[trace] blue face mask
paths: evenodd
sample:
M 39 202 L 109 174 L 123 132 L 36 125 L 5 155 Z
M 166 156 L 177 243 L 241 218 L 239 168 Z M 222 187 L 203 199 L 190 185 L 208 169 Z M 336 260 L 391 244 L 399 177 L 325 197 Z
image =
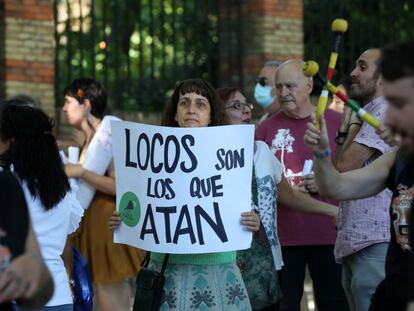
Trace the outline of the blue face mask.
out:
M 254 92 L 254 96 L 257 103 L 264 108 L 270 106 L 273 102 L 275 98 L 271 96 L 272 88 L 269 86 L 263 86 L 259 83 L 256 83 L 255 89 Z

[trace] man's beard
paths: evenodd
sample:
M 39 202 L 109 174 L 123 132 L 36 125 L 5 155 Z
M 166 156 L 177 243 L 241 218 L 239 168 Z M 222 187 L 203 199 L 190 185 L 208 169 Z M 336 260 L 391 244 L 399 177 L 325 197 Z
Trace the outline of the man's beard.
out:
M 368 102 L 372 100 L 376 92 L 376 84 L 378 79 L 374 78 L 373 78 L 368 81 L 368 82 L 366 86 L 361 86 L 361 85 L 358 80 L 356 89 L 351 86 L 349 94 L 350 98 L 351 98 L 356 101 L 361 105 L 363 106 L 367 104 Z

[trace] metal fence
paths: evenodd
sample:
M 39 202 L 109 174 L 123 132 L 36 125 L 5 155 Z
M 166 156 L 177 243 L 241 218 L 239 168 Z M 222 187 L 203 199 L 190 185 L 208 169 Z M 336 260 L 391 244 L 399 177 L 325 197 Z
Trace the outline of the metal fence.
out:
M 56 42 L 55 77 L 56 105 L 61 105 L 63 88 L 73 79 L 82 76 L 90 76 L 102 82 L 108 90 L 110 107 L 115 110 L 153 112 L 161 110 L 177 81 L 191 77 L 204 77 L 216 85 L 235 85 L 244 86 L 243 68 L 244 38 L 248 35 L 242 31 L 246 22 L 242 17 L 242 12 L 247 0 L 55 0 L 55 38 Z M 350 73 L 359 54 L 370 47 L 377 47 L 414 37 L 414 2 L 410 0 L 303 0 L 305 59 L 314 59 L 318 61 L 322 69 L 326 68 L 332 44 L 331 22 L 336 16 L 349 20 L 349 28 L 344 36 L 337 67 L 338 72 L 334 82 L 338 82 Z
M 193 77 L 202 77 L 216 83 L 218 62 L 218 28 L 217 1 L 188 0 L 55 0 L 55 4 L 56 77 L 55 88 L 57 105 L 62 104 L 62 92 L 65 86 L 75 78 L 83 76 L 93 77 L 103 82 L 108 91 L 111 108 L 116 110 L 153 112 L 160 111 L 178 80 Z

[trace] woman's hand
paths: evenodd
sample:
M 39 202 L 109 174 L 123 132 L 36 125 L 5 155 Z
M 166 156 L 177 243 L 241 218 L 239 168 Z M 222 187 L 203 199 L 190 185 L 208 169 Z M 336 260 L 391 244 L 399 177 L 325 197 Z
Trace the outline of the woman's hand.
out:
M 301 177 L 301 181 L 299 184 L 299 189 L 300 191 L 305 193 L 316 194 L 319 192 L 318 190 L 314 176 L 314 174 L 309 174 Z
M 260 220 L 257 213 L 253 211 L 249 212 L 243 212 L 241 215 L 242 219 L 241 220 L 242 225 L 246 227 L 246 229 L 252 232 L 258 232 L 260 227 Z
M 118 229 L 121 223 L 121 217 L 118 211 L 115 210 L 112 214 L 109 220 L 108 225 L 108 226 L 110 230 L 114 230 Z
M 83 168 L 81 164 L 76 164 L 67 163 L 64 167 L 66 175 L 69 177 L 67 178 L 79 178 L 85 173 L 85 169 Z

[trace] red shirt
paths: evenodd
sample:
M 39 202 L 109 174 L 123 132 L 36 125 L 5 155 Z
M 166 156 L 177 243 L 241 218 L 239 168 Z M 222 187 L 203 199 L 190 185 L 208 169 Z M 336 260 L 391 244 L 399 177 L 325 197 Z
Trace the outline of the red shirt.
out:
M 272 151 L 282 164 L 284 168 L 284 174 L 286 178 L 291 185 L 298 185 L 300 181 L 305 160 L 314 158 L 311 150 L 305 146 L 303 139 L 307 127 L 307 123 L 311 121 L 309 117 L 301 119 L 294 119 L 287 116 L 281 111 L 261 123 L 256 130 L 255 136 L 256 140 L 261 140 L 266 142 Z M 280 241 L 282 246 L 323 245 L 331 245 L 335 244 L 336 235 L 335 226 L 331 217 L 307 213 L 283 207 L 279 203 L 278 210 L 278 232 Z M 326 110 L 325 115 L 330 141 L 330 146 L 333 158 L 336 145 L 334 139 L 339 128 L 341 120 L 341 115 L 333 110 Z M 315 195 L 314 198 L 336 205 L 336 201 L 321 198 Z

